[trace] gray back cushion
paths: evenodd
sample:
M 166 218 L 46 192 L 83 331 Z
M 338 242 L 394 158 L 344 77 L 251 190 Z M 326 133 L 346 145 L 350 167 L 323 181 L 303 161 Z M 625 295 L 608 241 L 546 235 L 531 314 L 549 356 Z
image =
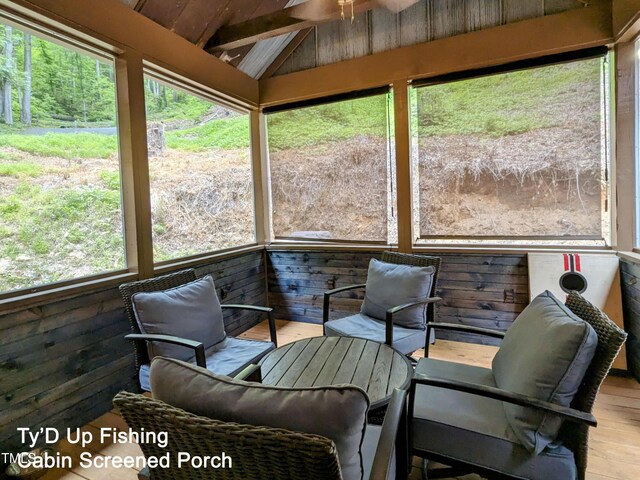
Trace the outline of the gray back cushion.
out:
M 205 349 L 225 339 L 225 332 L 222 311 L 215 289 L 212 277 L 208 275 L 200 279 L 168 290 L 148 293 L 139 292 L 132 296 L 132 303 L 137 323 L 142 333 L 170 335 L 202 342 Z M 159 342 L 149 342 L 149 357 L 163 356 L 185 360 L 189 360 L 194 357 L 194 351 L 190 348 Z
M 493 360 L 492 369 L 496 384 L 499 388 L 529 396 L 555 404 L 569 406 L 579 387 L 597 347 L 597 335 L 593 328 L 574 314 L 547 290 L 534 299 L 517 318 L 507 332 L 499 350 Z M 559 417 L 512 404 L 504 403 L 507 419 L 521 444 L 531 451 L 539 454 L 547 445 L 555 440 L 561 425 Z
M 435 267 L 423 267 L 386 263 L 372 258 L 369 265 L 365 296 L 361 309 L 361 313 L 377 319 L 386 320 L 386 310 L 403 304 L 427 299 L 430 295 Z M 407 328 L 425 328 L 427 306 L 423 305 L 415 308 L 411 308 L 394 315 L 394 323 Z
M 215 374 L 194 365 L 159 357 L 151 363 L 150 381 L 153 397 L 197 415 L 229 422 L 278 428 L 320 435 L 333 440 L 336 446 L 344 480 L 358 480 L 362 478 L 363 468 L 361 448 L 365 430 L 369 400 L 365 392 L 359 388 L 351 385 L 304 388 L 291 388 L 273 387 L 251 382 L 246 382 Z

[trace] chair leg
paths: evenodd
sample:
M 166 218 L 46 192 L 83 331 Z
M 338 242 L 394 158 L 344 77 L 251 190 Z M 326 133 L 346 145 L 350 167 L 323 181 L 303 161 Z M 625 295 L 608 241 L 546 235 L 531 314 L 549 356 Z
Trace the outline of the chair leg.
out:
M 428 467 L 428 460 L 426 459 L 422 459 L 421 466 L 421 472 L 422 480 L 429 480 Z
M 418 359 L 417 359 L 410 354 L 407 354 L 406 356 L 410 362 L 413 368 L 415 368 L 418 362 Z

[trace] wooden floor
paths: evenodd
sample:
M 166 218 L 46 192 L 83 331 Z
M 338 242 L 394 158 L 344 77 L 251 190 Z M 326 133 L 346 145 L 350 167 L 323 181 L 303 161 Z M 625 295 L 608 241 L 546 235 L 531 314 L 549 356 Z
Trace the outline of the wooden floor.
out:
M 606 380 L 597 400 L 595 415 L 599 422 L 599 426 L 591 431 L 589 464 L 587 478 L 591 480 L 630 479 L 640 479 L 640 385 L 628 378 L 611 377 Z M 431 357 L 489 367 L 496 347 L 443 341 L 439 341 L 431 349 Z M 136 480 L 137 471 L 133 469 L 110 470 L 104 469 L 82 469 L 78 467 L 71 470 L 52 470 L 42 477 L 45 480 L 111 480 Z M 84 449 L 63 441 L 59 447 L 61 453 L 72 456 L 76 466 L 81 452 L 88 450 L 94 455 L 111 456 L 142 455 L 139 447 L 134 444 L 102 444 L 96 441 Z M 322 331 L 320 325 L 278 321 L 278 338 L 280 345 L 304 338 L 321 335 Z M 96 434 L 100 428 L 108 427 L 126 430 L 126 426 L 121 418 L 114 412 L 108 412 L 83 428 Z M 269 339 L 267 324 L 262 323 L 243 334 L 246 338 Z M 417 468 L 413 469 L 411 479 L 420 479 Z M 478 477 L 470 475 L 465 480 L 477 479 Z

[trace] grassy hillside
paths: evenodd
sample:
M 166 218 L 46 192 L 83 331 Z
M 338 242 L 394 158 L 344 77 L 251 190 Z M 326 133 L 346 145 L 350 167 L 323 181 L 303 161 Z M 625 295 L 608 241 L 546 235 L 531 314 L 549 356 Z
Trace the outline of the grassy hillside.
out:
M 599 77 L 602 62 L 600 58 L 576 63 L 521 71 L 443 84 L 419 89 L 414 94 L 417 110 L 420 133 L 428 135 L 482 135 L 495 136 L 525 133 L 536 129 L 560 126 L 567 118 L 567 105 L 574 112 L 598 99 L 601 91 L 592 79 Z M 564 109 L 558 110 L 560 104 Z

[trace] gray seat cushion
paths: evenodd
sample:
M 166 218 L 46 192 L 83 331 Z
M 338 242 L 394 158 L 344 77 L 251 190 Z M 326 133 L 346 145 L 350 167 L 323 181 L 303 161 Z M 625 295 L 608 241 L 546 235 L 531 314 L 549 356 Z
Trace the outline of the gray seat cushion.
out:
M 200 279 L 165 291 L 135 293 L 131 299 L 136 320 L 141 333 L 170 335 L 178 337 L 202 342 L 206 349 L 224 340 L 225 334 L 222 310 L 215 289 L 212 277 L 208 275 Z M 150 360 L 157 356 L 165 356 L 187 361 L 195 355 L 193 349 L 161 342 L 148 342 L 148 351 Z
M 218 375 L 190 364 L 172 359 L 157 357 L 151 363 L 151 382 L 153 397 L 194 414 L 228 422 L 272 427 L 320 435 L 334 440 L 344 480 L 361 480 L 363 473 L 363 462 L 361 450 L 365 430 L 369 400 L 365 392 L 359 388 L 351 385 L 303 388 L 286 388 L 241 381 Z
M 362 304 L 361 313 L 379 320 L 385 320 L 388 309 L 408 303 L 427 299 L 430 295 L 435 271 L 434 266 L 423 267 L 390 263 L 372 259 L 369 265 L 365 294 L 365 298 Z M 425 329 L 427 304 L 415 308 L 411 308 L 394 315 L 394 323 L 407 328 Z
M 212 372 L 222 375 L 233 376 L 237 374 L 248 365 L 256 363 L 268 352 L 274 349 L 275 345 L 271 342 L 244 339 L 232 337 L 226 337 L 223 341 L 206 350 L 206 355 L 207 369 Z M 150 370 L 150 365 L 144 365 L 140 367 L 139 376 L 140 384 L 143 390 L 151 391 L 149 376 Z M 190 360 L 194 363 L 193 359 Z
M 571 451 L 563 446 L 548 445 L 538 456 L 521 445 L 508 422 L 501 402 L 475 395 L 439 388 L 419 385 L 416 389 L 414 412 L 411 428 L 411 438 L 414 448 L 501 473 L 532 480 L 575 479 L 577 474 L 574 457 Z M 491 370 L 467 365 L 430 359 L 420 359 L 415 372 L 436 377 L 496 387 Z
M 535 298 L 517 318 L 507 332 L 493 361 L 492 368 L 496 383 L 500 388 L 560 405 L 569 407 L 595 354 L 598 340 L 595 330 L 587 323 L 578 317 L 548 291 Z M 507 419 L 522 444 L 531 451 L 540 452 L 556 438 L 563 420 L 557 416 L 510 404 L 504 403 Z
M 335 320 L 329 321 L 324 324 L 326 336 L 345 336 L 363 338 L 376 341 L 381 343 L 385 343 L 386 327 L 385 322 L 374 319 L 363 314 L 357 314 Z M 406 355 L 410 354 L 416 350 L 425 346 L 426 335 L 425 330 L 405 328 L 394 324 L 393 333 L 393 347 L 401 353 Z

